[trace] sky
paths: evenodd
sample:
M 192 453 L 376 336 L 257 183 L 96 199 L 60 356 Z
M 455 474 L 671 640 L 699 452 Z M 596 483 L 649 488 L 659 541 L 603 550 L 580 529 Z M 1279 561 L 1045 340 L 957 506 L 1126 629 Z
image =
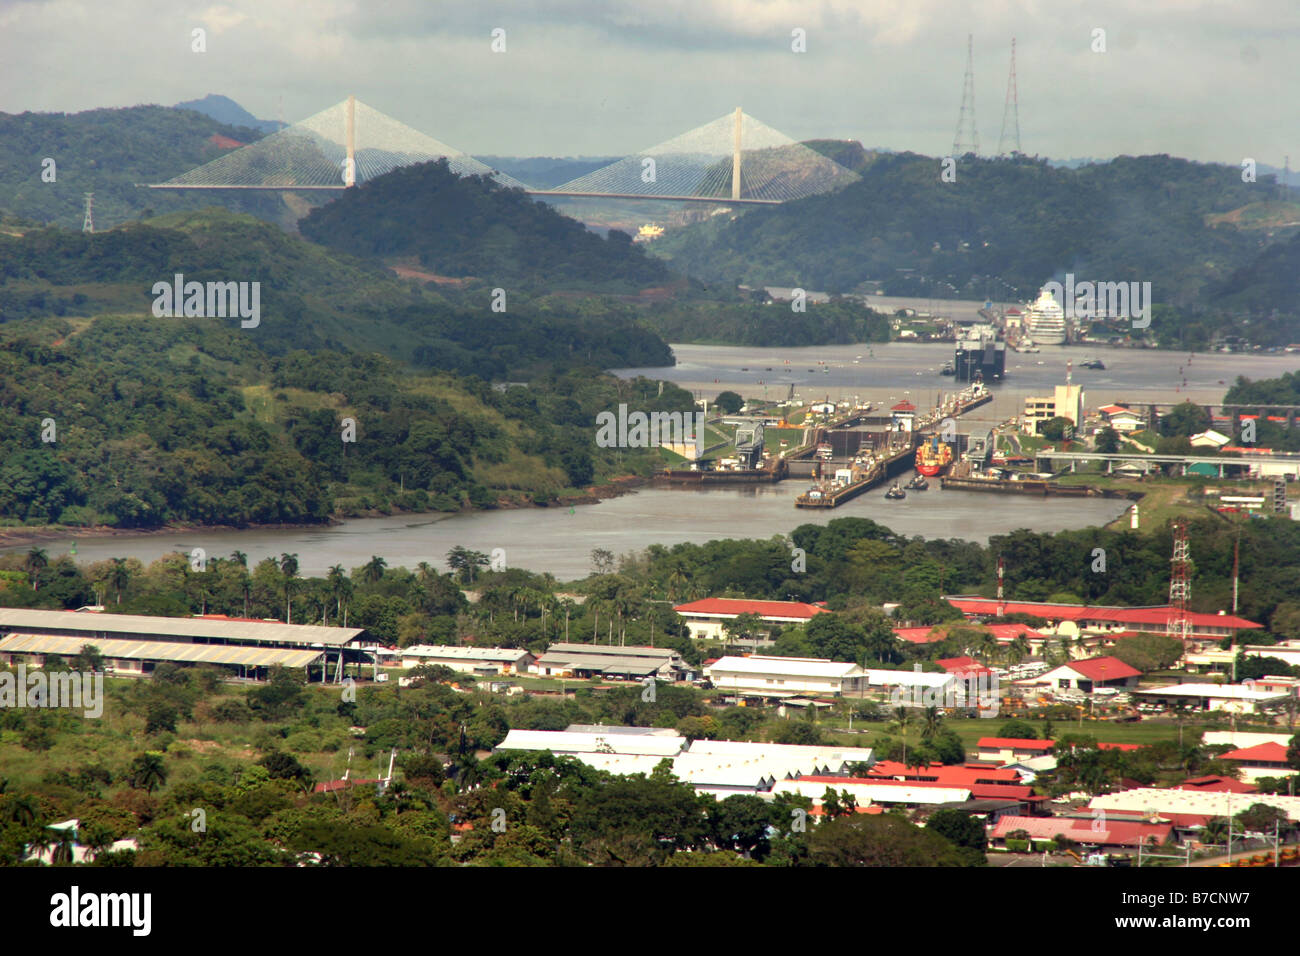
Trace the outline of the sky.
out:
M 1167 153 L 1196 160 L 1281 166 L 1285 154 L 1300 162 L 1300 4 L 1293 0 L 904 0 L 455 0 L 233 0 L 221 4 L 180 0 L 0 0 L 0 112 L 73 111 L 151 103 L 167 105 L 220 92 L 262 118 L 295 122 L 351 95 L 433 137 L 473 154 L 528 156 L 626 155 L 720 117 L 737 106 L 795 139 L 838 138 L 941 156 L 951 151 L 962 101 L 967 35 L 973 35 L 975 116 L 981 155 L 998 151 L 1014 35 L 1022 151 L 1057 159 Z M 205 30 L 206 50 L 193 50 L 195 29 Z M 504 51 L 493 51 L 495 30 L 504 31 Z

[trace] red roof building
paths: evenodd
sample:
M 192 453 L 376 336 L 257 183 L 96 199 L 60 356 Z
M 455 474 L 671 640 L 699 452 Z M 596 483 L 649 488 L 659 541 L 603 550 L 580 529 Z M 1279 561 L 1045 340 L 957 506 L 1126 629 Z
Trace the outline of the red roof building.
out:
M 1169 605 L 1130 608 L 1016 601 L 1007 601 L 971 596 L 947 596 L 946 600 L 969 617 L 1001 616 L 1018 613 L 1035 616 L 1056 624 L 1066 621 L 1074 622 L 1079 629 L 1107 632 L 1128 630 L 1165 632 L 1171 610 Z M 1261 624 L 1233 615 L 1218 613 L 1188 612 L 1193 637 L 1218 639 L 1227 636 L 1233 636 L 1240 630 L 1262 628 Z
M 1042 687 L 1060 690 L 1071 689 L 1089 693 L 1101 687 L 1120 688 L 1136 687 L 1141 672 L 1111 655 L 1068 662 L 1035 677 L 1016 681 L 1021 686 Z
M 1173 827 L 1168 824 L 1155 824 L 1126 821 L 1111 818 L 1109 814 L 1103 822 L 1098 819 L 1051 817 L 1024 817 L 1002 816 L 989 837 L 992 843 L 1004 845 L 1010 833 L 1024 830 L 1035 840 L 1051 840 L 1060 834 L 1078 843 L 1091 846 L 1109 846 L 1135 848 L 1140 845 L 1161 844 L 1173 838 Z
M 815 604 L 787 601 L 769 601 L 723 598 L 707 598 L 678 605 L 673 609 L 685 619 L 691 638 L 717 640 L 726 639 L 724 624 L 742 614 L 753 614 L 769 624 L 777 625 L 806 623 L 818 614 L 829 613 L 825 608 Z
M 1209 792 L 1253 793 L 1258 791 L 1254 785 L 1227 777 L 1216 775 L 1209 775 L 1185 780 L 1173 788 Z
M 981 664 L 974 658 L 967 656 L 940 659 L 935 662 L 948 673 L 955 674 L 959 673 L 968 676 L 992 675 L 994 672 L 989 668 Z
M 1221 755 L 1220 759 L 1231 761 L 1240 767 L 1243 779 L 1248 782 L 1253 782 L 1262 777 L 1275 777 L 1295 775 L 1297 771 L 1289 766 L 1287 759 L 1287 748 L 1280 743 L 1268 742 L 1253 746 L 1229 751 Z
M 991 633 L 998 643 L 1004 646 L 1023 636 L 1031 649 L 1038 643 L 1051 639 L 1049 636 L 1025 625 L 1017 624 L 982 624 L 980 628 Z M 940 626 L 933 627 L 906 627 L 894 628 L 895 635 L 906 642 L 915 644 L 939 642 L 947 636 L 947 632 Z
M 985 737 L 979 739 L 977 746 L 979 755 L 982 760 L 995 760 L 1005 764 L 1050 753 L 1055 745 L 1054 741 L 1048 740 L 1013 738 Z

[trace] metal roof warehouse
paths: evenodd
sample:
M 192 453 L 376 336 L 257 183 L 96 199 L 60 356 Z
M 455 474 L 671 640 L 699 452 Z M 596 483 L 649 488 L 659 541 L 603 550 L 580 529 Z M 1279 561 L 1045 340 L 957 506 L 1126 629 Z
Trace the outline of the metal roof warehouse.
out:
M 105 658 L 105 669 L 109 674 L 138 675 L 150 672 L 158 662 L 206 663 L 239 667 L 239 677 L 262 678 L 271 666 L 310 668 L 319 664 L 322 681 L 333 671 L 335 680 L 341 679 L 344 666 L 369 662 L 367 654 L 352 644 L 365 633 L 365 629 L 283 624 L 275 621 L 242 620 L 214 617 L 169 617 L 5 608 L 0 609 L 0 661 L 10 664 L 35 658 L 43 664 L 45 656 L 74 656 L 86 645 L 94 645 Z

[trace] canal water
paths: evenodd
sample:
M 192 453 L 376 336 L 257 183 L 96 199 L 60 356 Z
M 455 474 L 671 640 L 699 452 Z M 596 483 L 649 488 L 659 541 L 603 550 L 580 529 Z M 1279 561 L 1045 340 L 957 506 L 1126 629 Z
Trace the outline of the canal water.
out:
M 1120 499 L 1064 499 L 941 490 L 935 480 L 927 492 L 911 492 L 903 502 L 886 501 L 879 487 L 830 512 L 797 510 L 792 504 L 807 482 L 793 479 L 776 485 L 712 489 L 649 488 L 594 504 L 563 508 L 503 510 L 466 514 L 353 519 L 331 527 L 296 530 L 202 531 L 78 540 L 79 561 L 132 556 L 148 562 L 167 552 L 203 547 L 209 556 L 225 556 L 236 549 L 246 552 L 251 562 L 286 552 L 298 554 L 302 574 L 316 576 L 338 563 L 351 570 L 379 554 L 391 565 L 413 567 L 422 560 L 444 569 L 446 553 L 456 544 L 487 553 L 502 548 L 507 565 L 550 572 L 563 581 L 587 575 L 593 548 L 621 555 L 654 544 L 701 543 L 720 538 L 764 538 L 787 533 L 799 524 L 849 516 L 869 517 L 904 535 L 986 541 L 989 536 L 1017 529 L 1051 531 L 1103 524 L 1119 516 L 1128 503 Z M 890 343 L 793 349 L 676 345 L 676 367 L 619 370 L 624 377 L 640 374 L 673 381 L 707 396 L 731 387 L 745 395 L 784 398 L 791 386 L 805 402 L 825 396 L 881 402 L 906 398 L 923 407 L 954 384 L 937 371 L 951 356 L 951 345 Z M 1197 354 L 1128 350 L 1046 347 L 1039 354 L 1009 354 L 1007 382 L 993 386 L 995 401 L 960 419 L 962 431 L 1009 418 L 1021 411 L 1025 394 L 1041 394 L 1064 382 L 1067 360 L 1074 360 L 1073 380 L 1084 385 L 1090 408 L 1111 401 L 1149 402 L 1218 401 L 1236 377 L 1271 378 L 1300 367 L 1300 356 Z M 1106 371 L 1090 372 L 1076 366 L 1096 354 L 1104 360 Z M 44 543 L 51 557 L 68 552 L 72 538 Z

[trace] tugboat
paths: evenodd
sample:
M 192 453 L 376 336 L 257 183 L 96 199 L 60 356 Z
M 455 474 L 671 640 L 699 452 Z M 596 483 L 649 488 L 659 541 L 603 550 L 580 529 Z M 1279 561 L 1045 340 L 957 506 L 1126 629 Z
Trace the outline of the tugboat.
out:
M 1107 368 L 1099 358 L 1094 358 L 1086 362 L 1082 363 L 1081 367 L 1086 369 L 1095 370 L 1104 370 Z
M 944 364 L 939 373 L 944 376 L 951 376 L 955 375 L 955 365 L 950 361 Z
M 896 500 L 906 498 L 906 493 L 896 481 L 884 495 L 885 499 Z
M 928 482 L 922 474 L 916 473 L 906 486 L 907 489 L 919 491 L 923 491 L 928 490 Z

